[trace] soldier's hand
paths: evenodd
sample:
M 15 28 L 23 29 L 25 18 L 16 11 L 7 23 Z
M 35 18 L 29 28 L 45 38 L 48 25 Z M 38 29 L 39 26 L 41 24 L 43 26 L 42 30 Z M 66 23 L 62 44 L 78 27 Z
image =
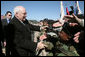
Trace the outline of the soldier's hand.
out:
M 43 45 L 43 42 L 39 42 L 37 46 L 38 51 L 39 50 L 44 48 L 47 47 L 44 43 Z
M 48 28 L 48 26 L 43 26 L 39 29 L 43 30 L 47 30 L 45 29 Z
M 78 17 L 74 15 L 74 13 L 71 15 L 65 15 L 64 18 L 73 19 L 78 19 Z
M 79 38 L 80 32 L 77 32 L 74 36 L 73 40 L 75 41 L 73 42 L 79 43 Z
M 78 25 L 78 23 L 69 23 L 70 26 L 74 26 Z
M 46 39 L 47 37 L 45 34 L 43 35 L 41 35 L 39 39 L 42 40 Z
M 54 22 L 53 27 L 58 27 L 62 26 L 62 24 L 58 22 L 56 23 L 55 24 Z
M 4 47 L 6 47 L 6 41 L 3 42 Z

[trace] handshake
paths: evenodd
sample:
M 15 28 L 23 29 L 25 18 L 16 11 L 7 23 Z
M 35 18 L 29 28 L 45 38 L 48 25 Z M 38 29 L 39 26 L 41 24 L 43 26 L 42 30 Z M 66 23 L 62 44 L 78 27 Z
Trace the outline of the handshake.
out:
M 49 27 L 47 26 L 44 26 L 40 27 L 40 30 L 45 30 Z

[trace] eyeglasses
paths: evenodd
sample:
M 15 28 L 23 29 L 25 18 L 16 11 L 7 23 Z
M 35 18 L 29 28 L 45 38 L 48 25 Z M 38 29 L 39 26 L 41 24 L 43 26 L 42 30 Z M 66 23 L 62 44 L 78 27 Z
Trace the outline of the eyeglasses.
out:
M 11 16 L 13 15 L 8 15 Z

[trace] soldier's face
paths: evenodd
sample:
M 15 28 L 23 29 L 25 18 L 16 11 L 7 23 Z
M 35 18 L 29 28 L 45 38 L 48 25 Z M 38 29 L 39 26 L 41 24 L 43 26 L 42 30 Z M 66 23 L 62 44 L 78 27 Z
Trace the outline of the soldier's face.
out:
M 45 21 L 43 25 L 48 26 L 48 23 L 46 22 Z
M 40 25 L 43 25 L 43 22 L 40 22 Z

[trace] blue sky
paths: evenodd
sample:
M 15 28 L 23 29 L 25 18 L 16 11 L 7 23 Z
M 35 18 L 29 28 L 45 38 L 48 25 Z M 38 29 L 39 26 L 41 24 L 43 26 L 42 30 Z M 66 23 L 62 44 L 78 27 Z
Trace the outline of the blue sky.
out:
M 13 15 L 14 17 L 14 15 L 13 11 L 14 7 L 19 6 L 24 6 L 26 8 L 27 14 L 27 19 L 30 20 L 37 20 L 37 21 L 41 20 L 45 18 L 56 20 L 59 18 L 60 18 L 60 1 L 1 1 L 1 15 L 3 15 L 7 12 L 5 11 L 11 11 Z M 75 2 L 76 1 L 63 1 L 64 7 L 64 11 L 65 13 L 63 14 L 66 14 L 66 7 L 68 7 L 69 12 L 71 10 L 69 6 L 74 6 Z M 79 1 L 79 5 L 82 12 L 83 14 L 84 12 L 84 1 Z

